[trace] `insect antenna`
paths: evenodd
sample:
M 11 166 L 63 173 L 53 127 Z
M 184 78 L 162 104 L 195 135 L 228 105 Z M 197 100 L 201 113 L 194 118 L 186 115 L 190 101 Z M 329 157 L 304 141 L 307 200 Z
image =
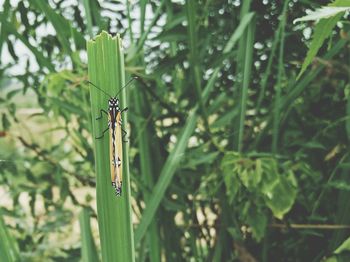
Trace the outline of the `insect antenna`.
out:
M 91 84 L 93 86 L 102 92 L 106 95 L 110 97 L 108 98 L 112 98 L 112 96 L 97 86 L 91 82 L 87 80 L 87 83 Z
M 130 85 L 133 81 L 138 79 L 138 77 L 137 76 L 133 76 L 123 87 L 119 90 L 115 96 L 116 98 L 120 93 L 121 91 Z

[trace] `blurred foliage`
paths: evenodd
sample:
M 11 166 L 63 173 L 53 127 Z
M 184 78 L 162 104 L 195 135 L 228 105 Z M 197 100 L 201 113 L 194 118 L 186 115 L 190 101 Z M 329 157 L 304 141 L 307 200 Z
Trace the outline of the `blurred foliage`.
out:
M 96 232 L 89 233 L 88 213 L 81 217 L 83 233 L 79 233 L 78 219 L 81 208 L 95 205 L 94 189 L 95 183 L 91 131 L 92 127 L 88 89 L 84 82 L 87 78 L 85 41 L 103 30 L 121 34 L 126 48 L 126 72 L 141 77 L 137 86 L 128 90 L 130 164 L 133 198 L 137 261 L 239 261 L 271 261 L 278 257 L 285 261 L 318 261 L 328 256 L 331 261 L 347 261 L 350 217 L 349 188 L 350 89 L 349 78 L 349 23 L 342 15 L 330 33 L 330 40 L 321 47 L 300 79 L 296 79 L 306 55 L 312 31 L 320 26 L 310 22 L 293 24 L 293 20 L 330 3 L 326 1 L 190 1 L 103 1 L 86 0 L 14 1 L 4 0 L 1 10 L 0 52 L 2 57 L 0 67 L 0 144 L 0 202 L 6 230 L 0 229 L 10 240 L 11 245 L 25 261 L 76 261 L 88 255 L 87 248 L 92 245 L 91 236 L 98 244 Z M 330 225 L 323 230 L 312 225 Z M 92 222 L 97 217 L 93 211 Z

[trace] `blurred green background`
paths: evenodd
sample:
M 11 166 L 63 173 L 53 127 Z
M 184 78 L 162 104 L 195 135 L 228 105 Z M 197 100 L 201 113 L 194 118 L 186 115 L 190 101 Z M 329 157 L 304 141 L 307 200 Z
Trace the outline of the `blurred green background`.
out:
M 87 84 L 87 61 L 86 42 L 104 30 L 113 35 L 119 33 L 123 39 L 127 79 L 134 75 L 139 76 L 139 81 L 127 91 L 128 119 L 127 123 L 136 261 L 322 261 L 349 261 L 350 197 L 349 171 L 350 107 L 349 29 L 348 14 L 343 12 L 324 29 L 313 21 L 293 23 L 295 19 L 330 2 L 329 1 L 297 0 L 284 1 L 266 0 L 190 0 L 136 1 L 52 0 L 16 1 L 2 0 L 0 4 L 0 56 L 0 261 L 96 261 L 101 259 L 96 207 L 93 143 L 89 91 Z M 297 78 L 308 51 L 316 53 L 309 58 L 310 66 Z M 311 44 L 313 37 L 321 48 Z M 350 5 L 346 0 L 337 0 L 341 4 Z

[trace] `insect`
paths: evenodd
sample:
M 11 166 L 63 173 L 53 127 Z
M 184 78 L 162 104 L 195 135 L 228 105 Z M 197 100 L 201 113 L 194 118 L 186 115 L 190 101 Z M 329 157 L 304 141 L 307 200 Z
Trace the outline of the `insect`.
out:
M 107 93 L 98 87 L 90 81 L 87 82 L 105 94 L 105 95 L 109 96 L 108 105 L 108 110 L 100 109 L 100 115 L 95 119 L 98 120 L 103 117 L 102 112 L 108 116 L 108 126 L 97 139 L 103 138 L 105 133 L 109 130 L 109 141 L 110 169 L 111 181 L 112 185 L 115 190 L 115 196 L 121 196 L 122 192 L 122 145 L 123 139 L 126 134 L 126 131 L 122 129 L 122 113 L 128 110 L 128 108 L 121 109 L 120 106 L 119 100 L 117 97 L 120 92 L 130 84 L 134 80 L 138 78 L 134 77 L 129 80 L 127 84 L 122 87 L 116 95 L 112 96 Z

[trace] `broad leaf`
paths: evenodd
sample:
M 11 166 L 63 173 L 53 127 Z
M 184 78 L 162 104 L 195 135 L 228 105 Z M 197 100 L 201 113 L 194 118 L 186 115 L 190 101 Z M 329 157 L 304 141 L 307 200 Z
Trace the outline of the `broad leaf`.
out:
M 291 209 L 295 201 L 297 192 L 297 189 L 289 179 L 283 176 L 281 176 L 278 183 L 275 184 L 274 188 L 270 191 L 268 195 L 266 195 L 265 201 L 266 205 L 270 208 L 273 214 L 276 218 L 282 219 L 285 214 Z

